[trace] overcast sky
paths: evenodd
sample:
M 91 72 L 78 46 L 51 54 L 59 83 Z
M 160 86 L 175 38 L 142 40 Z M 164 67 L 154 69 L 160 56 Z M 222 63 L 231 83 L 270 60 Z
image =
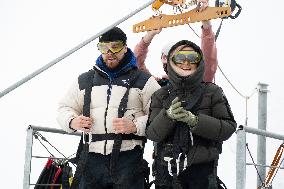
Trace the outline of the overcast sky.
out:
M 51 0 L 47 1 L 37 0 L 0 0 L 0 92 L 24 77 L 48 63 L 87 39 L 93 36 L 116 21 L 147 2 L 146 0 L 97 1 L 91 0 L 78 1 L 72 0 Z M 219 65 L 236 88 L 245 96 L 252 94 L 259 82 L 269 84 L 267 130 L 284 135 L 283 118 L 284 99 L 283 101 L 284 81 L 282 77 L 284 68 L 283 57 L 283 19 L 282 8 L 284 4 L 281 0 L 269 1 L 251 1 L 239 0 L 238 2 L 244 10 L 236 20 L 225 19 L 217 42 Z M 91 43 L 38 76 L 16 89 L 0 99 L 0 110 L 2 131 L 0 135 L 1 155 L 0 159 L 2 172 L 2 188 L 22 188 L 26 140 L 26 130 L 29 124 L 44 127 L 60 128 L 55 119 L 58 99 L 64 95 L 70 84 L 76 80 L 79 74 L 92 68 L 99 53 L 96 48 L 97 39 Z M 189 39 L 200 45 L 200 39 L 194 35 L 187 25 L 164 29 L 155 39 L 151 45 L 146 64 L 153 74 L 157 76 L 162 75 L 162 68 L 159 61 L 161 48 L 169 40 Z M 224 143 L 224 149 L 220 158 L 218 174 L 226 184 L 228 188 L 235 188 L 235 168 L 236 136 L 234 135 Z M 222 87 L 228 99 L 238 125 L 245 123 L 245 99 L 238 94 L 228 83 L 218 69 L 216 76 L 216 83 Z M 128 34 L 128 47 L 133 48 L 145 33 L 132 34 L 132 25 L 149 18 L 152 14 L 151 8 L 149 7 L 118 26 Z M 48 135 L 51 143 L 69 155 L 76 151 L 77 145 L 77 139 L 58 135 Z M 257 128 L 257 92 L 248 100 L 248 126 Z M 270 164 L 276 150 L 282 141 L 268 140 L 267 151 L 267 163 Z M 256 188 L 256 170 L 251 166 L 247 166 L 247 188 Z M 34 184 L 44 162 L 33 161 L 32 174 L 31 181 Z M 248 142 L 256 162 L 256 137 L 248 136 Z M 273 185 L 275 189 L 284 188 L 284 183 L 279 180 L 284 171 L 279 171 Z M 46 154 L 35 141 L 34 154 L 39 155 Z M 190 25 L 200 34 L 201 23 L 195 23 Z M 149 159 L 152 145 L 148 144 L 144 155 Z M 212 20 L 214 32 L 216 31 L 221 19 Z M 171 14 L 171 12 L 162 12 L 166 14 Z M 247 157 L 248 162 L 252 161 Z

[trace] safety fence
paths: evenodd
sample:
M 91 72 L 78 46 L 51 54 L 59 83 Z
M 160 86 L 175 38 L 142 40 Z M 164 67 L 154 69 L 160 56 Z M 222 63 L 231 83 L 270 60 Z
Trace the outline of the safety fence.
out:
M 246 157 L 247 147 L 246 137 L 246 133 L 254 134 L 263 139 L 264 141 L 267 137 L 269 138 L 281 140 L 284 142 L 284 135 L 277 134 L 275 133 L 269 132 L 265 130 L 253 128 L 240 125 L 237 131 L 237 135 L 236 158 L 236 189 L 245 189 L 246 187 L 246 166 L 248 165 L 252 165 L 256 167 L 263 168 L 265 171 L 265 168 L 270 168 L 270 170 L 267 175 L 260 175 L 258 171 L 258 189 L 272 189 L 272 185 L 271 184 L 273 179 L 275 175 L 279 169 L 284 169 L 284 167 L 277 166 L 273 165 L 268 165 L 256 163 L 247 163 Z M 258 144 L 257 147 L 258 152 L 257 159 L 265 158 L 266 154 L 266 147 Z M 273 163 L 279 162 L 278 164 L 281 165 L 283 160 L 282 156 L 283 151 L 283 147 L 279 153 L 277 152 L 273 161 Z M 279 161 L 282 157 L 282 161 L 281 162 Z M 282 147 L 283 143 L 282 144 L 280 147 Z M 278 155 L 277 159 L 276 155 Z
M 31 177 L 32 159 L 35 158 L 39 159 L 37 158 L 51 159 L 55 161 L 68 159 L 69 157 L 63 156 L 65 155 L 58 151 L 58 152 L 63 157 L 49 156 L 37 156 L 33 155 L 33 144 L 34 138 L 40 138 L 48 143 L 52 146 L 45 137 L 40 134 L 39 131 L 51 133 L 55 133 L 64 135 L 68 135 L 81 136 L 81 133 L 78 132 L 74 133 L 67 133 L 64 131 L 60 129 L 51 128 L 45 127 L 32 126 L 30 125 L 27 130 L 26 143 L 25 157 L 24 172 L 23 185 L 23 189 L 28 189 L 32 186 L 36 186 L 36 184 L 31 182 L 30 175 Z M 44 185 L 46 184 L 42 184 L 40 185 Z
M 246 137 L 246 133 L 254 134 L 260 137 L 266 138 L 267 137 L 284 141 L 284 135 L 274 133 L 259 129 L 249 127 L 240 125 L 238 129 L 237 132 L 236 160 L 236 189 L 246 189 L 246 165 L 253 165 L 257 167 L 268 168 L 273 169 L 275 175 L 278 169 L 284 169 L 284 167 L 269 165 L 259 164 L 254 162 L 249 164 L 246 159 L 247 146 Z M 30 179 L 32 163 L 31 163 L 33 158 L 42 158 L 63 159 L 67 159 L 67 157 L 59 158 L 55 157 L 35 156 L 33 154 L 33 143 L 34 137 L 40 137 L 38 131 L 68 135 L 81 136 L 81 133 L 67 133 L 63 130 L 59 129 L 44 127 L 33 126 L 29 126 L 27 130 L 26 143 L 25 159 L 24 172 L 23 185 L 23 189 L 28 189 L 36 184 L 31 183 Z M 266 180 L 265 175 L 258 175 L 262 178 L 259 178 L 262 183 L 259 187 L 259 189 L 272 189 L 271 183 L 268 183 L 275 177 L 270 174 L 270 180 Z M 259 156 L 266 156 L 265 150 L 263 153 L 259 153 Z

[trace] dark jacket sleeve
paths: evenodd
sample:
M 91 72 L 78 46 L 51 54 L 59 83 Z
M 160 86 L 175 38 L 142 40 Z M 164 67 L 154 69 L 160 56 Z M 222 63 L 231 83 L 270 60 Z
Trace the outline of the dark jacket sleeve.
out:
M 214 91 L 214 95 L 212 97 L 212 106 L 211 108 L 212 112 L 212 116 L 206 115 L 201 113 L 197 115 L 199 120 L 197 124 L 192 130 L 193 133 L 199 136 L 209 139 L 221 142 L 226 140 L 235 132 L 237 125 L 232 114 L 231 109 L 225 96 L 221 88 L 217 87 L 216 91 Z
M 167 136 L 171 133 L 174 128 L 174 121 L 167 117 L 166 112 L 166 111 L 163 107 L 162 98 L 161 100 L 159 93 L 160 89 L 152 95 L 152 99 L 151 102 L 149 115 L 146 128 L 146 137 L 151 140 L 157 142 L 159 142 L 167 138 Z

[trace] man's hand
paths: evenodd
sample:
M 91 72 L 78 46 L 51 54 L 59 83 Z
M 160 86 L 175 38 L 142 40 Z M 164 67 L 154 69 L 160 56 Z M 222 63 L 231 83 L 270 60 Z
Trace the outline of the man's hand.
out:
M 209 1 L 207 0 L 197 0 L 197 7 L 200 12 L 206 9 L 209 5 Z
M 143 37 L 143 41 L 146 43 L 151 43 L 151 42 L 155 35 L 159 34 L 162 30 L 162 28 L 159 29 L 151 30 L 147 32 L 145 36 Z
M 90 132 L 91 129 L 93 125 L 93 120 L 91 118 L 83 116 L 84 115 L 79 115 L 81 116 L 78 116 L 71 120 L 70 127 L 71 128 L 75 130 L 80 130 L 86 132 Z
M 209 1 L 207 0 L 198 0 L 197 3 L 197 7 L 198 11 L 202 12 L 203 11 L 209 6 Z M 202 23 L 202 25 L 204 29 L 208 29 L 211 25 L 211 24 L 210 20 L 203 20 Z
M 123 117 L 124 118 L 114 118 L 112 124 L 113 122 L 113 129 L 117 135 L 118 134 L 121 133 L 121 134 L 125 134 L 136 133 L 137 131 L 137 129 L 135 125 L 132 121 L 128 119 Z

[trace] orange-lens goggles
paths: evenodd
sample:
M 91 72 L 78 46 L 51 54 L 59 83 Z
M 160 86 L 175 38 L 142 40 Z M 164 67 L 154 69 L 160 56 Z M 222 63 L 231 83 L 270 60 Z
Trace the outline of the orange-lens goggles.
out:
M 196 64 L 200 62 L 201 60 L 201 55 L 198 53 L 194 51 L 178 51 L 177 53 L 173 55 L 172 60 L 175 64 L 182 64 L 186 62 L 186 60 L 192 64 Z
M 99 42 L 97 45 L 99 51 L 103 54 L 109 53 L 107 52 L 110 51 L 113 53 L 117 53 L 121 51 L 125 45 L 124 44 L 122 41 L 116 41 L 114 42 Z

